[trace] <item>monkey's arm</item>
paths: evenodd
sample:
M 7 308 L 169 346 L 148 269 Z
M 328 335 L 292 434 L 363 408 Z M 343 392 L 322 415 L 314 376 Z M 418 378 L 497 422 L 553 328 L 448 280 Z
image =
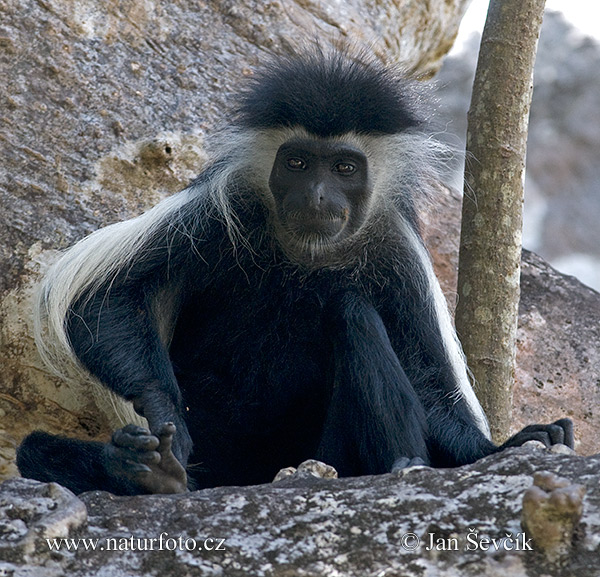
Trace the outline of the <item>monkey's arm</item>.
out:
M 422 404 L 425 414 L 427 433 L 427 444 L 431 464 L 436 467 L 454 467 L 470 463 L 508 447 L 521 445 L 530 440 L 539 440 L 547 446 L 562 443 L 573 446 L 572 423 L 564 419 L 554 423 L 528 426 L 498 447 L 487 436 L 480 416 L 482 412 L 477 400 L 472 393 L 467 379 L 459 380 L 457 376 L 461 367 L 457 364 L 464 362 L 461 356 L 451 354 L 452 348 L 451 333 L 441 327 L 437 317 L 419 290 L 411 287 L 410 279 L 406 280 L 403 289 L 388 293 L 384 302 L 393 303 L 388 309 L 384 303 L 381 308 L 388 314 L 382 315 L 391 339 L 393 350 L 397 356 Z
M 332 395 L 317 458 L 334 466 L 343 475 L 389 473 L 398 461 L 426 463 L 429 459 L 426 444 L 427 426 L 423 408 L 393 350 L 381 318 L 370 302 L 351 292 L 333 298 L 326 314 L 334 351 L 335 371 Z
M 68 334 L 74 353 L 87 370 L 109 388 L 126 399 L 132 401 L 137 412 L 147 418 L 151 430 L 154 431 L 165 422 L 174 422 L 176 429 L 173 445 L 173 452 L 182 464 L 186 465 L 192 447 L 192 443 L 183 418 L 184 414 L 181 394 L 174 375 L 167 348 L 160 338 L 158 321 L 154 313 L 154 302 L 156 291 L 138 281 L 132 282 L 130 277 L 129 282 L 115 283 L 111 287 L 99 290 L 90 297 L 82 297 L 72 305 L 68 320 Z
M 453 467 L 473 463 L 479 459 L 510 447 L 520 446 L 529 441 L 534 440 L 542 443 L 547 447 L 557 444 L 563 444 L 574 448 L 573 424 L 570 419 L 561 419 L 549 424 L 537 424 L 528 426 L 511 437 L 502 445 L 498 446 L 488 439 L 484 434 L 465 413 L 464 406 L 464 399 L 456 398 L 450 405 L 446 399 L 440 399 L 439 404 L 428 411 L 428 418 L 430 434 L 430 440 L 429 445 L 432 456 L 433 465 L 440 467 Z

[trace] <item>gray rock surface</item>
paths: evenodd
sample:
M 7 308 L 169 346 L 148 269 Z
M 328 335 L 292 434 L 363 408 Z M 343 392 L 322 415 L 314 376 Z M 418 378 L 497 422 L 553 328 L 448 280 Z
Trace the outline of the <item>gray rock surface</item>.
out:
M 450 470 L 411 468 L 398 475 L 341 479 L 290 478 L 274 484 L 240 488 L 220 488 L 173 496 L 116 497 L 99 491 L 68 498 L 58 487 L 12 478 L 0 486 L 0 574 L 14 577 L 67 575 L 77 577 L 96 575 L 103 577 L 184 575 L 245 576 L 327 576 L 396 577 L 449 576 L 573 577 L 597 577 L 600 573 L 600 458 L 557 454 L 526 446 L 487 458 L 473 465 Z M 548 471 L 586 488 L 582 515 L 573 532 L 554 557 L 522 531 L 521 522 L 524 495 L 532 488 L 534 472 Z M 58 539 L 73 539 L 79 549 L 68 551 L 63 540 L 57 553 Z M 87 524 L 81 512 L 85 504 Z M 50 552 L 47 538 L 56 550 Z

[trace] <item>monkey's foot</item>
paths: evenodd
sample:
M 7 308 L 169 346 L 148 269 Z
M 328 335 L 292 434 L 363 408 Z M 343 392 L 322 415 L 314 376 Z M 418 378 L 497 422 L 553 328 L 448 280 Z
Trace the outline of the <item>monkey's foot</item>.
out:
M 176 428 L 173 423 L 163 423 L 154 434 L 144 428 L 131 424 L 114 432 L 110 443 L 106 445 L 105 454 L 106 464 L 106 470 L 115 475 L 127 478 L 140 492 L 153 493 L 181 493 L 187 491 L 187 478 L 185 469 L 176 458 L 173 453 L 171 447 Z
M 542 443 L 547 447 L 559 444 L 563 444 L 572 449 L 574 448 L 574 441 L 573 424 L 570 419 L 565 418 L 546 425 L 536 424 L 528 426 L 516 434 L 499 447 L 500 450 L 510 447 L 522 446 L 525 442 L 534 440 Z
M 403 470 L 407 469 L 411 467 L 423 466 L 427 466 L 427 464 L 422 458 L 418 457 L 408 458 L 410 457 L 400 457 L 393 463 L 391 471 L 393 473 L 397 473 Z
M 288 467 L 280 470 L 274 478 L 273 482 L 277 482 L 292 476 L 296 476 L 309 475 L 320 478 L 335 478 L 339 477 L 335 468 L 320 461 L 314 460 L 306 460 L 297 467 Z

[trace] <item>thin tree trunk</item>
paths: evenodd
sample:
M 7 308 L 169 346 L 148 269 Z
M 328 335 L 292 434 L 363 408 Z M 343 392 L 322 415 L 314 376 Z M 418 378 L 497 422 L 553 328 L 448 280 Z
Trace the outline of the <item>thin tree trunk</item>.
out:
M 510 432 L 512 393 L 515 369 L 516 335 L 520 289 L 523 185 L 528 122 L 533 83 L 533 70 L 538 38 L 543 16 L 545 0 L 491 0 L 481 44 L 468 119 L 466 174 L 459 259 L 458 292 L 459 298 L 456 313 L 456 324 L 474 379 L 475 390 L 489 418 L 493 438 L 499 443 Z

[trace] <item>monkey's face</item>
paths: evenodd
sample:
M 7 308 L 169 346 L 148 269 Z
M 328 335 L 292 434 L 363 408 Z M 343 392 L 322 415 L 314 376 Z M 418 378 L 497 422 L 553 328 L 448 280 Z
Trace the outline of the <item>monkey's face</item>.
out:
M 274 201 L 275 214 L 273 215 L 276 234 L 285 251 L 308 256 L 313 260 L 322 253 L 326 253 L 360 229 L 366 218 L 370 195 L 367 158 L 361 151 L 345 143 L 335 141 L 302 139 L 289 141 L 279 148 L 269 180 L 269 184 Z

